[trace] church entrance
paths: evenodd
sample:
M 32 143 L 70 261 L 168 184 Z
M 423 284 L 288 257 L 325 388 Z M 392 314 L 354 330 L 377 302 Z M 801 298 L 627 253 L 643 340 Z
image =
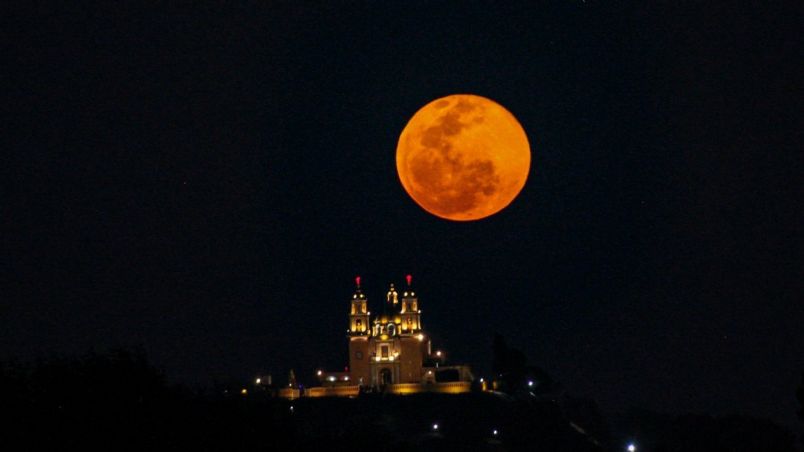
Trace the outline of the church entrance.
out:
M 391 370 L 387 368 L 385 368 L 380 371 L 380 384 L 384 386 L 389 385 L 393 383 Z

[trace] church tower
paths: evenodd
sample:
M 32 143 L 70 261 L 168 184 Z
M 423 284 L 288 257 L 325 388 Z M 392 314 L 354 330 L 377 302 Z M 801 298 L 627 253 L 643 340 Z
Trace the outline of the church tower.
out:
M 350 379 L 356 384 L 367 387 L 382 388 L 388 385 L 400 383 L 420 383 L 423 379 L 423 362 L 430 352 L 430 340 L 422 328 L 419 300 L 412 286 L 412 278 L 409 274 L 406 278 L 407 286 L 399 291 L 391 284 L 386 294 L 382 310 L 373 318 L 368 310 L 368 301 L 360 286 L 360 277 L 356 278 L 356 288 L 350 303 L 349 327 L 348 331 Z
M 360 285 L 360 276 L 355 277 L 356 289 L 352 296 L 350 309 L 348 337 L 349 337 L 349 368 L 351 377 L 354 382 L 361 385 L 369 385 L 371 381 L 369 347 L 369 338 L 371 334 L 369 319 L 370 313 L 368 309 L 366 296 L 362 293 Z
M 400 354 L 400 382 L 405 383 L 419 382 L 422 378 L 422 368 L 425 357 L 429 355 L 430 341 L 423 331 L 421 321 L 421 312 L 418 298 L 412 284 L 412 275 L 406 275 L 407 286 L 403 289 L 400 305 L 399 316 L 401 321 L 399 342 Z
M 421 322 L 421 318 L 418 300 L 412 286 L 412 276 L 407 274 L 406 278 L 407 286 L 403 292 L 400 309 L 401 325 L 401 331 L 403 335 L 409 335 L 418 334 L 422 329 Z
M 439 351 L 432 355 L 430 336 L 423 330 L 420 299 L 412 284 L 412 276 L 408 274 L 405 278 L 407 285 L 397 287 L 391 283 L 382 303 L 375 306 L 377 312 L 373 316 L 369 309 L 367 296 L 362 292 L 360 276 L 355 277 L 355 288 L 349 302 L 347 337 L 348 341 L 349 367 L 342 372 L 331 372 L 317 371 L 321 386 L 308 388 L 303 395 L 307 397 L 355 397 L 364 392 L 378 392 L 401 395 L 428 392 L 456 394 L 470 392 L 473 377 L 468 366 L 462 365 L 444 366 L 441 360 L 443 353 Z M 280 390 L 278 396 L 286 398 L 298 398 L 300 390 L 288 387 Z M 291 375 L 291 387 L 294 379 Z

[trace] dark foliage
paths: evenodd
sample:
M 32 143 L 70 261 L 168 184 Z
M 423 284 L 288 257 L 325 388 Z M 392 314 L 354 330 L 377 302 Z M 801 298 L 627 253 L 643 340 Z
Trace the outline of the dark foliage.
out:
M 802 372 L 801 382 L 798 387 L 796 394 L 799 404 L 799 408 L 798 415 L 800 420 L 804 423 L 804 372 Z M 802 436 L 801 438 L 802 446 L 804 446 L 804 427 L 802 430 Z
M 473 393 L 459 396 L 427 394 L 400 397 L 381 394 L 364 394 L 355 399 L 303 399 L 288 401 L 271 397 L 271 387 L 250 385 L 245 395 L 235 386 L 220 386 L 208 393 L 193 393 L 167 384 L 161 373 L 149 365 L 141 353 L 117 350 L 102 354 L 93 353 L 76 359 L 58 359 L 32 365 L 6 364 L 0 366 L 0 404 L 4 413 L 3 444 L 20 444 L 19 450 L 188 450 L 207 451 L 230 450 L 364 450 L 387 451 L 426 450 L 542 450 L 587 451 L 622 450 L 605 448 L 608 428 L 594 401 L 586 398 L 517 397 L 499 393 Z M 742 416 L 716 418 L 709 416 L 688 416 L 672 417 L 643 412 L 632 415 L 626 424 L 627 434 L 639 437 L 644 451 L 742 451 L 793 452 L 793 439 L 789 432 L 770 422 Z
M 571 428 L 557 404 L 544 401 L 521 401 L 498 395 L 478 393 L 459 396 L 429 394 L 403 397 L 367 393 L 356 399 L 304 399 L 289 401 L 273 398 L 269 387 L 251 386 L 245 395 L 235 387 L 221 386 L 207 394 L 194 394 L 180 388 L 167 385 L 161 373 L 149 365 L 142 354 L 117 350 L 102 354 L 95 353 L 73 359 L 60 359 L 29 365 L 3 365 L 0 374 L 0 399 L 6 419 L 4 441 L 22 445 L 23 450 L 253 450 L 297 450 L 316 449 L 326 444 L 328 450 L 360 449 L 383 450 L 530 450 L 535 447 L 544 450 L 593 451 L 598 449 L 583 435 Z
M 796 395 L 799 402 L 800 407 L 798 413 L 799 418 L 804 422 L 804 372 L 802 372 L 802 377 Z
M 142 354 L 121 350 L 102 354 L 93 353 L 76 359 L 60 359 L 39 363 L 33 366 L 3 365 L 0 371 L 0 404 L 5 415 L 4 443 L 21 445 L 20 450 L 230 450 L 245 447 L 281 443 L 282 435 L 268 440 L 257 433 L 265 431 L 264 425 L 271 425 L 270 429 L 282 430 L 282 416 L 275 416 L 268 405 L 259 409 L 241 400 L 216 400 L 200 397 L 179 388 L 168 386 L 160 372 L 149 365 Z
M 539 367 L 528 365 L 527 360 L 523 352 L 507 345 L 503 336 L 497 333 L 493 337 L 492 348 L 493 357 L 492 366 L 501 391 L 511 394 L 517 394 L 525 391 L 537 394 L 548 394 L 558 390 L 557 385 L 553 379 L 546 371 Z M 528 381 L 533 382 L 533 386 L 526 386 Z

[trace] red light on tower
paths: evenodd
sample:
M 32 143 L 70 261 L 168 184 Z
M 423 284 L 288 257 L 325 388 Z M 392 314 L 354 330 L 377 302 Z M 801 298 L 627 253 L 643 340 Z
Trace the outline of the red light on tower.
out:
M 410 286 L 412 281 L 412 275 L 408 274 L 406 277 L 407 285 Z
M 357 288 L 360 288 L 360 284 L 361 278 L 359 275 L 355 277 L 355 280 Z

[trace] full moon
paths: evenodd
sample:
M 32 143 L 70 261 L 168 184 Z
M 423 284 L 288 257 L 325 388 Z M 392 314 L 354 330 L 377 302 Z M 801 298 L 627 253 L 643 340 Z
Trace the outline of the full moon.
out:
M 396 159 L 397 171 L 403 187 L 416 203 L 429 213 L 442 218 L 457 221 L 470 221 L 485 218 L 498 212 L 510 204 L 523 188 L 530 169 L 530 146 L 525 132 L 515 117 L 501 105 L 485 97 L 467 94 L 455 94 L 434 100 L 417 111 L 402 131 L 397 146 Z

